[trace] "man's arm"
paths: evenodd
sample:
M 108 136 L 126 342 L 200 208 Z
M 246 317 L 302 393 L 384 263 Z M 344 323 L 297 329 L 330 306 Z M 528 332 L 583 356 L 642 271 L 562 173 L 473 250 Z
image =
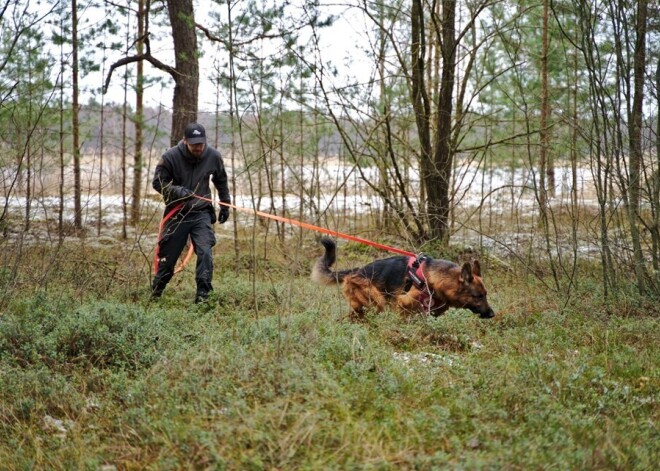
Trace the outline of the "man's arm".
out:
M 227 175 L 222 159 L 218 153 L 218 162 L 216 170 L 212 176 L 212 181 L 218 192 L 220 201 L 227 203 L 231 203 L 231 200 L 229 192 L 228 179 Z
M 220 154 L 218 152 L 217 159 L 217 168 L 212 177 L 212 181 L 218 192 L 221 203 L 231 203 L 229 191 L 227 174 Z M 225 205 L 220 205 L 218 212 L 218 222 L 223 225 L 229 218 L 229 207 Z
M 174 184 L 174 179 L 164 159 L 162 157 L 156 166 L 152 183 L 153 188 L 164 197 L 165 202 L 168 204 L 177 200 L 181 200 L 189 198 L 194 193 L 190 190 L 182 186 Z

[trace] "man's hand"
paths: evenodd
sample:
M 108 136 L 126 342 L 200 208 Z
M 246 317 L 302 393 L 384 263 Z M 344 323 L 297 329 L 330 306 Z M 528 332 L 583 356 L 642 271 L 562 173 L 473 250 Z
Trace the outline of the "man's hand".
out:
M 219 210 L 218 217 L 218 222 L 221 224 L 225 223 L 228 220 L 229 216 L 229 208 L 225 206 L 221 206 Z
M 190 189 L 181 186 L 177 188 L 176 195 L 177 199 L 184 200 L 190 199 L 194 194 Z

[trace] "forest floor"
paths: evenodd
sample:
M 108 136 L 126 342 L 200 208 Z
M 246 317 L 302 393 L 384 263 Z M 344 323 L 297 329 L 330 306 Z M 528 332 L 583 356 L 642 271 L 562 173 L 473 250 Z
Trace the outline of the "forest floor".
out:
M 127 245 L 111 240 L 92 246 L 85 239 L 59 246 L 40 243 L 22 249 L 5 238 L 0 278 L 3 295 L 0 304 L 0 461 L 2 469 L 397 469 L 617 469 L 652 470 L 660 461 L 658 420 L 660 416 L 660 314 L 657 302 L 626 291 L 604 297 L 597 267 L 582 263 L 572 283 L 555 288 L 546 270 L 534 274 L 500 264 L 485 264 L 485 278 L 496 317 L 486 321 L 465 310 L 452 310 L 437 319 L 421 315 L 405 321 L 393 312 L 369 314 L 363 322 L 348 322 L 346 303 L 336 288 L 320 288 L 309 280 L 310 266 L 322 250 L 311 236 L 278 240 L 275 233 L 241 233 L 236 247 L 228 236 L 216 247 L 214 290 L 209 304 L 194 306 L 194 267 L 177 274 L 159 302 L 148 301 L 152 245 L 146 241 Z M 344 268 L 384 256 L 382 252 L 353 243 L 342 243 L 337 264 Z

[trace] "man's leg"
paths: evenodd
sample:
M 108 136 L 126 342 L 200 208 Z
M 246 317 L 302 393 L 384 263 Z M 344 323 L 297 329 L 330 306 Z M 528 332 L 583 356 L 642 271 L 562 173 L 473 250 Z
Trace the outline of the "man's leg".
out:
M 176 217 L 171 221 L 167 222 L 157 248 L 158 252 L 157 257 L 157 270 L 152 283 L 152 298 L 159 298 L 168 283 L 174 275 L 174 269 L 179 256 L 185 246 L 188 239 L 189 227 L 186 221 L 181 221 L 180 217 Z
M 215 235 L 211 221 L 211 216 L 210 212 L 205 211 L 196 214 L 191 229 L 190 234 L 195 250 L 197 258 L 196 273 L 196 283 L 197 289 L 196 298 L 196 302 L 204 301 L 212 290 L 213 264 L 213 255 L 212 248 L 216 242 Z

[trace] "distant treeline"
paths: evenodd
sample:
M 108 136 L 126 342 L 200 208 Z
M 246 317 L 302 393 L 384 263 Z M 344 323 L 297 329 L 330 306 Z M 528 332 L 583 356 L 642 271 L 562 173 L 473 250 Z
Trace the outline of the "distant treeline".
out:
M 115 155 L 121 148 L 124 134 L 129 155 L 135 139 L 134 112 L 130 107 L 125 112 L 121 105 L 113 104 L 105 104 L 102 114 L 100 103 L 92 101 L 81 107 L 80 114 L 83 125 L 82 134 L 82 154 L 90 154 L 97 153 L 101 145 L 101 136 L 103 136 L 104 148 Z M 144 148 L 158 154 L 169 148 L 172 120 L 171 109 L 161 105 L 161 108 L 144 107 L 144 129 L 145 135 L 143 144 Z M 225 152 L 231 146 L 232 140 L 230 118 L 228 113 L 223 111 L 219 112 L 202 111 L 198 112 L 198 121 L 206 127 L 209 144 Z M 335 128 L 327 127 L 325 132 L 318 140 L 318 157 L 335 157 L 340 155 L 342 144 L 340 135 Z M 256 122 L 257 117 L 243 116 L 243 125 Z M 104 123 L 101 130 L 101 119 Z

